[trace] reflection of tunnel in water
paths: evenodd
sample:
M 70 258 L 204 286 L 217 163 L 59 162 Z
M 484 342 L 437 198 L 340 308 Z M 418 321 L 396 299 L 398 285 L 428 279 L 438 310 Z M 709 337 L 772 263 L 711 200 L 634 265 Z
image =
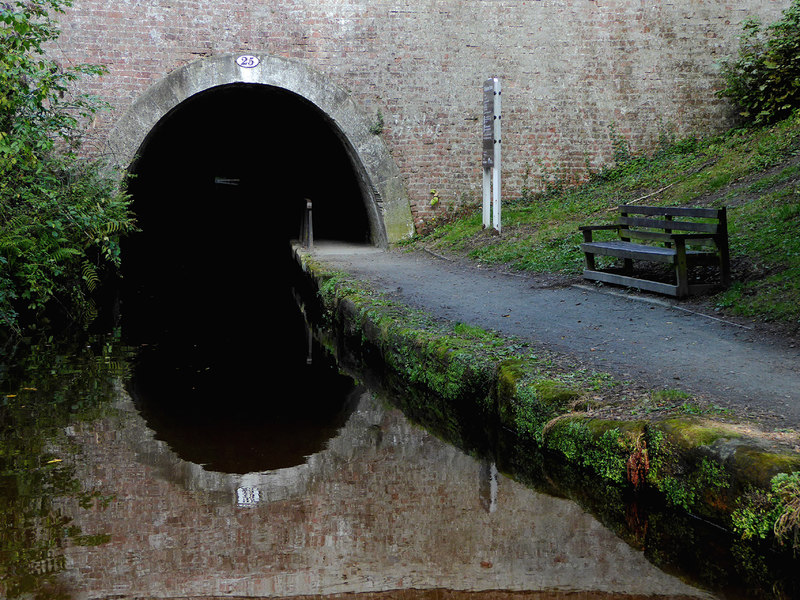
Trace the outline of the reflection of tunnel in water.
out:
M 356 175 L 343 146 L 321 114 L 297 96 L 267 86 L 240 86 L 217 88 L 187 100 L 153 130 L 135 163 L 130 187 L 141 232 L 125 240 L 121 304 L 123 332 L 128 343 L 145 345 L 132 385 L 134 395 L 150 426 L 185 459 L 220 471 L 243 472 L 289 466 L 321 448 L 324 440 L 341 421 L 344 401 L 353 384 L 348 378 L 339 375 L 331 361 L 317 360 L 306 366 L 307 343 L 302 318 L 290 294 L 288 240 L 298 236 L 304 197 L 313 199 L 316 237 L 361 242 L 369 239 L 369 226 Z
M 302 464 L 307 456 L 320 451 L 346 421 L 352 409 L 348 401 L 355 386 L 352 379 L 339 373 L 335 361 L 315 342 L 308 346 L 300 313 L 290 296 L 282 291 L 270 304 L 279 317 L 264 328 L 247 329 L 247 323 L 240 323 L 236 329 L 227 329 L 227 323 L 200 323 L 194 328 L 191 323 L 174 321 L 154 345 L 140 351 L 131 387 L 132 396 L 150 428 L 182 459 L 203 465 L 210 471 L 241 473 L 272 470 Z

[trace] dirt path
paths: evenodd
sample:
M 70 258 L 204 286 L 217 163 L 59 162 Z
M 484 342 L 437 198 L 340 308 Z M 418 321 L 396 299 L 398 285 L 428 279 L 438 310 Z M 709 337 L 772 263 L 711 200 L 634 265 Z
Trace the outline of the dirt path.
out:
M 612 294 L 578 280 L 554 282 L 543 277 L 511 275 L 463 262 L 445 260 L 423 252 L 405 253 L 334 244 L 316 246 L 314 257 L 367 280 L 399 300 L 441 318 L 468 323 L 526 339 L 533 344 L 576 358 L 587 365 L 654 388 L 680 389 L 776 427 L 800 428 L 800 349 L 780 338 L 766 335 L 755 329 L 692 312 L 678 302 L 634 297 L 615 287 Z

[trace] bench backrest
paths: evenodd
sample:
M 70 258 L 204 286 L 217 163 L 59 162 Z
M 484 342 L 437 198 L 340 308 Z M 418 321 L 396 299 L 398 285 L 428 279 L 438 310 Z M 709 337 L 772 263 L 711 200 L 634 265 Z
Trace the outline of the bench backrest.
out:
M 633 238 L 657 241 L 668 241 L 670 233 L 684 233 L 709 234 L 710 239 L 704 239 L 692 240 L 692 244 L 702 245 L 715 244 L 718 238 L 727 236 L 727 220 L 725 208 L 671 207 L 624 205 L 619 207 L 620 216 L 617 223 L 624 227 L 620 230 L 620 238 L 625 239 Z

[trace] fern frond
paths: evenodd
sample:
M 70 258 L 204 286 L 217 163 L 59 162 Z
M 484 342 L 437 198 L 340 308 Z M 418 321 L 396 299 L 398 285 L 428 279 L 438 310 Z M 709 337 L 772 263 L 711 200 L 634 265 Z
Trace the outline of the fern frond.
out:
M 24 230 L 29 228 L 31 219 L 29 215 L 25 214 L 15 214 L 4 223 L 3 228 L 7 231 L 11 231 L 20 229 Z
M 100 281 L 96 268 L 88 261 L 84 260 L 81 269 L 83 278 L 90 292 L 93 292 L 96 288 Z
M 93 321 L 98 315 L 98 310 L 94 301 L 90 298 L 85 298 L 79 307 L 79 320 L 85 325 L 87 325 Z
M 133 226 L 131 219 L 127 218 L 121 218 L 119 219 L 111 219 L 103 225 L 104 226 L 95 232 L 101 236 L 106 235 L 104 236 L 119 234 L 128 232 L 132 230 Z
M 98 365 L 109 373 L 110 375 L 118 377 L 125 377 L 129 376 L 131 372 L 130 365 L 123 360 L 111 360 L 106 357 L 97 357 L 96 360 Z
M 118 220 L 108 222 L 104 228 L 104 233 L 107 235 L 118 233 L 123 231 L 124 227 L 123 223 Z
M 83 253 L 79 250 L 71 247 L 60 247 L 55 249 L 52 253 L 52 257 L 58 262 L 66 260 L 73 256 L 80 255 Z

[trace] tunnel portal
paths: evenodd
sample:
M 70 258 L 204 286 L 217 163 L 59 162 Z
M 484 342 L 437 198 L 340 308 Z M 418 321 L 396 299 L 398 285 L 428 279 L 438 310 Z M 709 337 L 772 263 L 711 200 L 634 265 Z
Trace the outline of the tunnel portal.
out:
M 371 236 L 360 184 L 343 142 L 321 112 L 296 94 L 274 87 L 257 84 L 236 84 L 222 86 L 194 95 L 165 116 L 147 137 L 131 170 L 133 177 L 130 184 L 137 216 L 144 236 L 150 239 L 166 236 L 183 245 L 214 246 L 219 253 L 233 246 L 246 247 L 254 253 L 298 236 L 305 197 L 314 201 L 314 231 L 318 238 L 367 243 Z
M 140 231 L 123 240 L 123 313 L 127 321 L 157 314 L 163 319 L 159 331 L 185 318 L 190 307 L 202 307 L 202 314 L 214 314 L 219 306 L 230 314 L 256 314 L 267 309 L 272 299 L 270 291 L 285 285 L 289 240 L 298 237 L 306 198 L 313 201 L 315 238 L 364 243 L 370 240 L 370 225 L 358 178 L 345 146 L 321 112 L 295 93 L 260 84 L 221 85 L 190 97 L 164 116 L 149 134 L 132 166 L 129 186 Z M 209 321 L 198 314 L 187 322 Z M 141 332 L 140 323 L 127 330 Z
M 140 230 L 123 241 L 122 313 L 136 339 L 146 328 L 175 329 L 180 321 L 190 328 L 221 313 L 254 316 L 268 311 L 278 288 L 285 288 L 289 239 L 298 238 L 306 197 L 313 201 L 315 238 L 368 243 L 372 233 L 358 174 L 345 144 L 320 109 L 293 92 L 268 85 L 237 83 L 217 86 L 187 98 L 161 118 L 144 141 L 132 166 L 129 186 Z

